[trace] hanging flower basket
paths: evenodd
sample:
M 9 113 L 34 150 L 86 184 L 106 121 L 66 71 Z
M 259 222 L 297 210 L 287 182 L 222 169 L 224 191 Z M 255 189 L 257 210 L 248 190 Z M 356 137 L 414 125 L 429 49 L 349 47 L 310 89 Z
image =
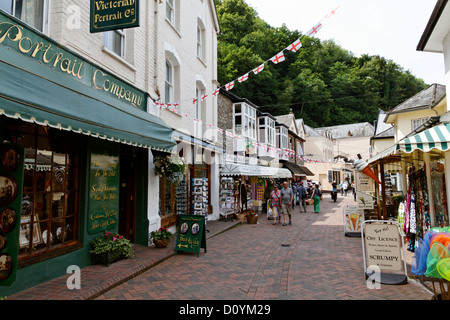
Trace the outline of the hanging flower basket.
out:
M 164 176 L 166 179 L 166 181 L 177 184 L 184 178 L 185 172 L 185 165 L 182 159 L 178 157 L 157 156 L 154 161 L 155 166 L 154 170 L 155 174 L 161 177 Z

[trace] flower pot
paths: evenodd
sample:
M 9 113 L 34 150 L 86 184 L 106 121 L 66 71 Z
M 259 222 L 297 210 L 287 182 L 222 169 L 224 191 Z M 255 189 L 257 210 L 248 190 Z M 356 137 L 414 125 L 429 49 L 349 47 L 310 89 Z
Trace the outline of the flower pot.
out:
M 163 248 L 167 247 L 170 241 L 170 239 L 161 240 L 157 239 L 153 239 L 153 244 L 154 242 L 155 247 L 159 248 Z
M 256 224 L 258 220 L 258 215 L 247 215 L 247 220 L 248 224 Z
M 121 259 L 122 259 L 122 257 L 118 257 L 112 253 L 111 252 L 107 252 L 99 254 L 91 253 L 91 260 L 92 264 L 99 264 L 108 266 L 112 263 Z

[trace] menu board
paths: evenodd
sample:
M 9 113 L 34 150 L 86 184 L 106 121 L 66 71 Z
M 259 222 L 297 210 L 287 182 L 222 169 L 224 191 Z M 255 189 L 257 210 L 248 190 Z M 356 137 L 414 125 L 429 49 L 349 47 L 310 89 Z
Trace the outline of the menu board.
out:
M 18 265 L 19 243 L 20 224 L 21 218 L 22 199 L 24 162 L 24 152 L 22 147 L 12 144 L 0 144 L 0 286 L 10 286 L 16 279 L 16 273 Z
M 175 256 L 178 251 L 197 252 L 197 258 L 199 255 L 200 249 L 204 248 L 206 254 L 206 244 L 205 221 L 205 217 L 202 215 L 186 215 L 182 214 L 184 215 L 180 215 L 179 223 L 177 233 L 177 239 L 175 247 Z
M 361 227 L 364 221 L 364 211 L 356 206 L 347 206 L 343 208 L 344 230 L 345 236 L 356 237 L 361 237 Z
M 89 234 L 95 234 L 106 230 L 110 230 L 116 228 L 118 223 L 119 201 L 119 182 L 120 178 L 119 171 L 119 158 L 118 154 L 106 153 L 96 153 L 92 152 L 90 162 L 89 195 L 89 203 L 88 230 Z

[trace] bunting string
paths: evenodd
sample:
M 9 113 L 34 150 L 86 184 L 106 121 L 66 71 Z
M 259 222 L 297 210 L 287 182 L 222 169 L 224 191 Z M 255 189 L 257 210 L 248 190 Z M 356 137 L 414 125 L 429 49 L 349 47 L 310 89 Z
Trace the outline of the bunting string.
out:
M 222 88 L 230 92 L 235 86 L 235 82 L 242 83 L 248 80 L 251 73 L 258 76 L 264 69 L 266 64 L 270 62 L 274 64 L 278 64 L 285 61 L 285 56 L 284 51 L 298 52 L 302 46 L 301 40 L 297 39 L 292 43 L 272 57 L 257 67 L 222 86 L 215 89 L 211 94 L 211 98 L 216 98 Z M 284 149 L 268 146 L 266 144 L 260 143 L 252 139 L 246 138 L 249 140 L 251 147 L 262 148 L 268 152 L 270 151 L 275 152 L 281 157 L 286 157 L 302 159 L 306 162 L 329 162 L 327 163 L 333 162 L 330 160 L 320 160 L 305 158 L 301 155 L 295 155 L 295 151 L 288 149 Z M 154 106 L 162 109 L 166 109 L 187 119 L 193 120 L 195 123 L 202 124 L 203 121 L 180 111 L 180 103 L 165 103 L 154 101 Z M 305 34 L 313 38 L 323 27 L 322 21 L 329 19 L 336 14 L 336 11 L 341 7 L 339 6 L 323 18 L 309 30 Z M 235 139 L 240 140 L 245 138 L 205 122 L 206 126 L 219 132 Z M 200 101 L 205 102 L 210 96 L 207 94 L 190 99 L 191 103 L 195 104 Z

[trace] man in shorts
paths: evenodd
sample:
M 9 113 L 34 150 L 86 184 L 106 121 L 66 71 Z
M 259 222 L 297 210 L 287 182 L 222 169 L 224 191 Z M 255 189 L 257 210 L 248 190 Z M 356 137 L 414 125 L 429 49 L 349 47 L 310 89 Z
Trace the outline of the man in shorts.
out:
M 283 187 L 281 191 L 281 201 L 282 205 L 283 221 L 283 226 L 287 225 L 286 221 L 287 217 L 286 218 L 287 214 L 289 218 L 289 224 L 291 225 L 292 224 L 291 217 L 292 208 L 292 204 L 294 197 L 293 191 L 292 189 L 288 187 L 288 182 L 286 181 L 284 182 L 283 183 Z

